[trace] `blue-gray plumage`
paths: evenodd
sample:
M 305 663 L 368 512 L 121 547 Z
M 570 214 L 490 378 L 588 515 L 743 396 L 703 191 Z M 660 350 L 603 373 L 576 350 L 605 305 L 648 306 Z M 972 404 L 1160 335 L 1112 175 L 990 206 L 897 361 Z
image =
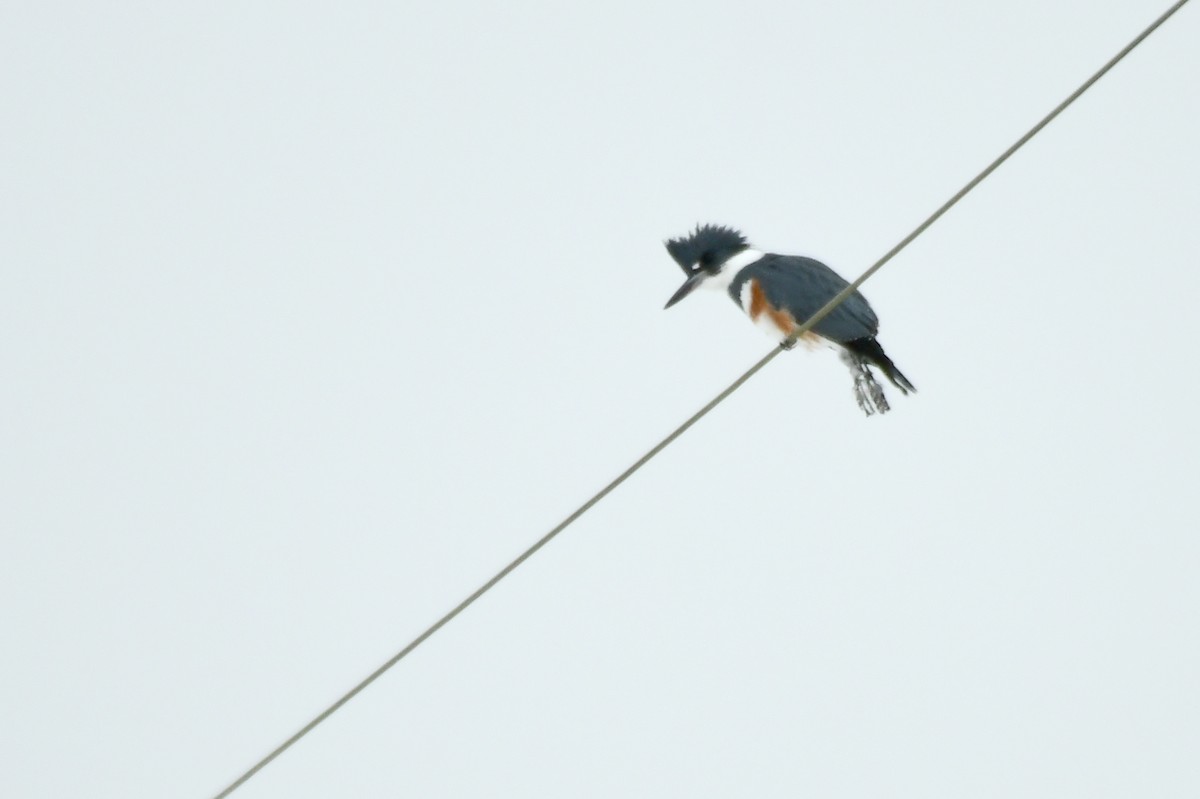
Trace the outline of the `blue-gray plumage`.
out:
M 729 296 L 741 307 L 742 290 L 751 279 L 759 281 L 766 300 L 772 307 L 784 309 L 799 323 L 804 322 L 847 286 L 848 282 L 824 264 L 812 258 L 769 254 L 739 270 L 728 287 Z M 878 318 L 862 294 L 855 291 L 811 329 L 820 336 L 841 344 L 858 339 L 874 336 L 878 331 Z
M 668 308 L 700 286 L 722 289 L 760 326 L 787 346 L 795 344 L 793 337 L 800 325 L 850 284 L 826 265 L 812 258 L 765 253 L 752 249 L 742 233 L 724 226 L 700 225 L 688 236 L 666 242 L 667 250 L 689 277 L 667 304 Z M 870 367 L 878 368 L 905 395 L 916 388 L 896 367 L 875 339 L 879 325 L 877 316 L 861 292 L 855 291 L 801 338 L 824 342 L 836 349 L 853 374 L 856 400 L 867 415 L 890 410 L 882 388 L 875 380 Z

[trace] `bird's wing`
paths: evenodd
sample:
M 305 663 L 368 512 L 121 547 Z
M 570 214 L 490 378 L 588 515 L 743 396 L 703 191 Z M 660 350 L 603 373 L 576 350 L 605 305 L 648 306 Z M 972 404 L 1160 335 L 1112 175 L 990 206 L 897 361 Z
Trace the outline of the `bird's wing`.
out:
M 746 279 L 758 278 L 770 305 L 789 311 L 799 324 L 805 321 L 848 285 L 847 281 L 821 262 L 810 258 L 798 256 L 769 255 L 744 270 Z M 873 337 L 878 331 L 878 319 L 865 298 L 856 290 L 828 315 L 814 326 L 813 330 L 820 335 L 837 342 Z

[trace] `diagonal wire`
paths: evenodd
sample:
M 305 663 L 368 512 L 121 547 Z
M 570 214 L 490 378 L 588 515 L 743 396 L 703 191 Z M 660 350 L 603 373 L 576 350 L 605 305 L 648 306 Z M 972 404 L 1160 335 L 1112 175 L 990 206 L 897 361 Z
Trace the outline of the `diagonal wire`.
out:
M 213 799 L 224 799 L 277 757 L 306 735 L 447 624 L 625 481 L 739 388 L 797 339 L 825 317 L 884 265 L 919 236 L 1077 99 L 1185 4 L 1189 0 L 1178 0 L 1057 106 L 890 250 L 795 330 L 788 341 L 773 349 L 715 397 L 531 546 L 369 675 L 225 788 Z

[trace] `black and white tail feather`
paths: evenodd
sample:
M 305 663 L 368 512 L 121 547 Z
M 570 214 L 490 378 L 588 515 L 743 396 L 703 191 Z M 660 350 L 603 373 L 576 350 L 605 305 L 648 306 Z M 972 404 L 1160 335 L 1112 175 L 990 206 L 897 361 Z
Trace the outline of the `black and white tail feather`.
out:
M 891 409 L 883 389 L 875 379 L 871 366 L 877 367 L 904 395 L 916 392 L 916 388 L 898 369 L 874 338 L 863 338 L 842 343 L 841 358 L 851 371 L 854 381 L 853 391 L 858 405 L 867 416 L 886 413 Z

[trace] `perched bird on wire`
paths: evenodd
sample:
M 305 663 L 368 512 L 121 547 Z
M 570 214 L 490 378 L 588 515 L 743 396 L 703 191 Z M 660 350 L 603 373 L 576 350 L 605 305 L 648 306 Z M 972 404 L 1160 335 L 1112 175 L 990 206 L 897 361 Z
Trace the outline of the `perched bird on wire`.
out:
M 724 226 L 704 225 L 683 237 L 666 241 L 667 251 L 689 277 L 664 307 L 669 308 L 701 286 L 727 291 L 731 298 L 769 335 L 789 348 L 795 344 L 791 337 L 798 327 L 849 284 L 825 264 L 807 257 L 772 254 L 753 249 L 739 231 Z M 812 345 L 823 344 L 836 350 L 853 375 L 855 400 L 866 415 L 888 412 L 889 406 L 882 387 L 876 381 L 871 367 L 879 369 L 904 395 L 917 390 L 899 370 L 877 342 L 878 318 L 864 297 L 857 290 L 798 339 Z

